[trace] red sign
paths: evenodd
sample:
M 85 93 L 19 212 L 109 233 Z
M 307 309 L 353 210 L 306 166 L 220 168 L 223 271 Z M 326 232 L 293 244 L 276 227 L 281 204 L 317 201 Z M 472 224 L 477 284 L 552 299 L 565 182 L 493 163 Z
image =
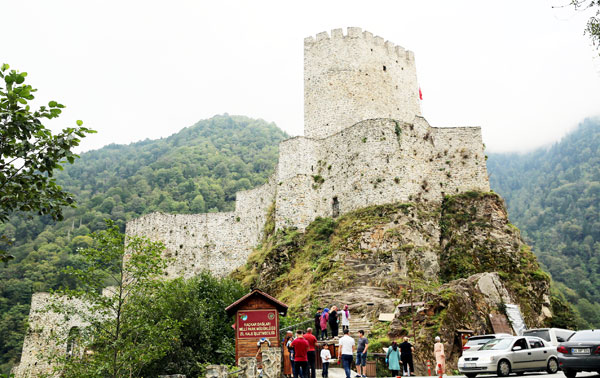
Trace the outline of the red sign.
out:
M 253 310 L 239 311 L 237 314 L 236 326 L 237 338 L 242 339 L 246 339 L 250 338 L 254 339 L 258 339 L 263 337 L 277 340 L 278 336 L 278 324 L 277 311 L 273 309 L 274 310 Z

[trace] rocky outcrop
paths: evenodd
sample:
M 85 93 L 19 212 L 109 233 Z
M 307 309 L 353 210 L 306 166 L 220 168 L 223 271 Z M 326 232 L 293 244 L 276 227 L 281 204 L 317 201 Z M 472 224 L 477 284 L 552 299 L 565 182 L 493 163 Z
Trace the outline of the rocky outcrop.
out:
M 505 304 L 512 303 L 520 305 L 527 327 L 546 325 L 552 318 L 549 287 L 550 279 L 540 268 L 529 248 L 522 240 L 518 230 L 508 222 L 504 201 L 494 193 L 467 192 L 456 196 L 446 196 L 442 202 L 420 202 L 374 206 L 344 215 L 338 219 L 318 218 L 303 232 L 293 229 L 280 230 L 269 235 L 250 257 L 248 264 L 233 274 L 248 285 L 264 289 L 291 305 L 292 312 L 300 313 L 316 303 L 324 306 L 349 304 L 356 317 L 367 319 L 374 324 L 371 335 L 372 350 L 406 334 L 412 335 L 413 321 L 416 336 L 418 372 L 424 372 L 426 359 L 433 359 L 433 338 L 438 334 L 445 342 L 449 368 L 454 367 L 461 348 L 456 329 L 469 329 L 477 333 L 492 333 L 489 314 L 503 314 Z M 382 312 L 396 314 L 392 323 L 376 323 L 377 315 Z M 411 306 L 396 306 L 411 300 L 418 303 L 411 314 Z

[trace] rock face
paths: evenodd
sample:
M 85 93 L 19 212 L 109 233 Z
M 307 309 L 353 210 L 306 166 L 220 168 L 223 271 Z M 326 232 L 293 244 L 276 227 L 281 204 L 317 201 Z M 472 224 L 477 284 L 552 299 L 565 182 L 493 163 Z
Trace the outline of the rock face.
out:
M 471 329 L 477 334 L 493 332 L 489 318 L 489 314 L 503 314 L 505 303 L 519 304 L 528 328 L 542 326 L 551 320 L 548 275 L 541 271 L 534 257 L 520 237 L 518 230 L 509 224 L 503 200 L 493 193 L 469 192 L 453 196 L 446 196 L 442 202 L 420 202 L 375 206 L 349 213 L 337 219 L 318 218 L 302 232 L 295 229 L 275 230 L 251 256 L 247 265 L 233 274 L 250 286 L 259 287 L 291 305 L 292 311 L 303 311 L 315 303 L 325 306 L 349 304 L 355 317 L 370 320 L 373 324 L 371 337 L 375 348 L 393 339 L 412 333 L 413 313 L 417 348 L 417 372 L 425 372 L 425 361 L 433 358 L 433 338 L 438 334 L 445 341 L 449 369 L 455 367 L 462 346 L 457 338 L 456 329 Z M 393 323 L 375 323 L 378 313 L 396 313 Z M 411 296 L 416 305 L 412 314 L 409 306 L 395 307 L 400 303 L 408 304 Z

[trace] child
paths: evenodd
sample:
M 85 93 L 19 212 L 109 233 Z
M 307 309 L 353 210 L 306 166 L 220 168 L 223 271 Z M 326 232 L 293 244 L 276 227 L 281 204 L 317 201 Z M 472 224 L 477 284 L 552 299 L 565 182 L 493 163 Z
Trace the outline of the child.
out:
M 320 354 L 322 361 L 322 376 L 323 378 L 327 378 L 328 376 L 329 361 L 331 358 L 331 353 L 330 353 L 328 344 L 324 344 Z

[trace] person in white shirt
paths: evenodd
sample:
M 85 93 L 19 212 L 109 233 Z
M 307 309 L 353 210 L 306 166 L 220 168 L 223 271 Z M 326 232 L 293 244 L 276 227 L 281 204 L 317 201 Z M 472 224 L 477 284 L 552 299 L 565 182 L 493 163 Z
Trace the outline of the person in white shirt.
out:
M 344 305 L 343 311 L 341 312 L 342 316 L 342 322 L 341 320 L 342 328 L 343 330 L 348 329 L 349 329 L 349 325 L 350 315 L 348 308 L 348 304 Z
M 355 346 L 355 342 L 353 338 L 349 336 L 349 329 L 343 330 L 344 336 L 339 339 L 339 344 L 340 348 L 338 350 L 338 358 L 340 358 L 345 372 L 346 378 L 351 378 L 351 366 L 353 359 L 353 354 Z
M 331 357 L 331 353 L 330 353 L 328 344 L 324 344 L 326 345 L 323 345 L 323 348 L 320 353 L 320 356 L 322 360 L 322 376 L 323 378 L 327 378 L 328 376 L 328 370 Z

